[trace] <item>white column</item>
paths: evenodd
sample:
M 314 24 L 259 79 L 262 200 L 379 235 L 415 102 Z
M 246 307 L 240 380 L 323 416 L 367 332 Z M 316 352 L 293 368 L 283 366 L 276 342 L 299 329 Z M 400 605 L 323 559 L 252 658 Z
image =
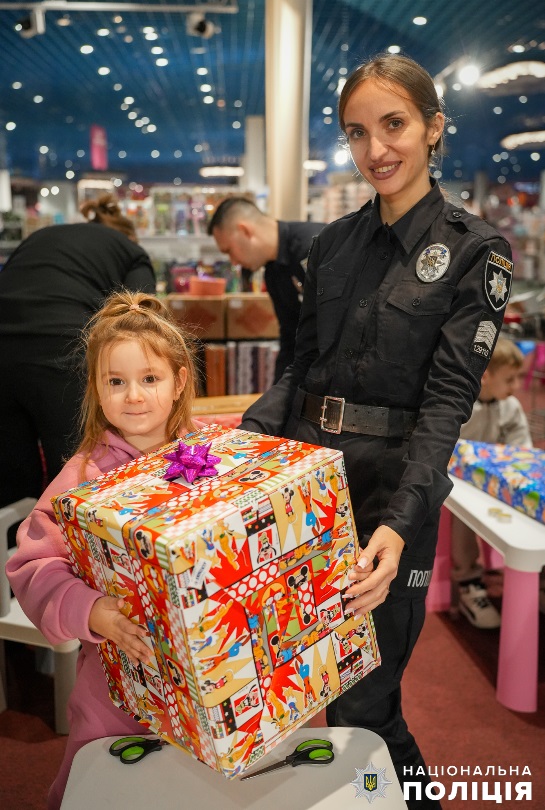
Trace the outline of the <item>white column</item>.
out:
M 277 219 L 292 220 L 307 220 L 307 179 L 302 165 L 308 156 L 308 129 L 312 19 L 312 0 L 266 0 L 266 137 L 267 177 L 270 195 L 268 213 Z
M 245 189 L 254 193 L 258 202 L 265 195 L 266 185 L 265 127 L 264 116 L 247 116 L 245 120 L 245 132 L 244 177 L 242 183 Z

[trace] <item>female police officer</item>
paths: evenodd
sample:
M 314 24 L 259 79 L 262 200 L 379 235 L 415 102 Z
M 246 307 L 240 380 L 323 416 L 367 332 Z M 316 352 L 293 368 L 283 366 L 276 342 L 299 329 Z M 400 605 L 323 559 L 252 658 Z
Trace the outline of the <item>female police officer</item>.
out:
M 340 123 L 359 173 L 378 191 L 374 201 L 324 228 L 311 247 L 294 361 L 277 384 L 246 412 L 241 427 L 342 449 L 362 551 L 358 564 L 352 571 L 346 610 L 359 614 L 372 609 L 383 664 L 328 707 L 328 724 L 371 728 L 386 740 L 400 781 L 422 781 L 422 798 L 408 807 L 440 806 L 426 796 L 423 758 L 402 716 L 400 680 L 424 621 L 426 593 L 434 560 L 440 506 L 451 488 L 446 468 L 461 425 L 468 419 L 501 325 L 512 276 L 509 244 L 485 222 L 446 201 L 429 172 L 430 159 L 443 147 L 444 117 L 431 76 L 411 59 L 395 55 L 382 55 L 356 69 L 344 85 L 339 104 Z

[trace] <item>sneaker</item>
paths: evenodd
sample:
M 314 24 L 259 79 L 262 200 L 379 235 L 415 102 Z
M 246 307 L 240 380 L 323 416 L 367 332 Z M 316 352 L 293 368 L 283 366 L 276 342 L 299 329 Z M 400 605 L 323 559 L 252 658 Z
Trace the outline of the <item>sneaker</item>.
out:
M 467 619 L 472 625 L 480 629 L 496 629 L 500 627 L 501 623 L 501 618 L 499 613 L 490 601 L 485 585 L 480 579 L 463 583 L 459 583 L 459 602 L 458 606 L 459 610 Z

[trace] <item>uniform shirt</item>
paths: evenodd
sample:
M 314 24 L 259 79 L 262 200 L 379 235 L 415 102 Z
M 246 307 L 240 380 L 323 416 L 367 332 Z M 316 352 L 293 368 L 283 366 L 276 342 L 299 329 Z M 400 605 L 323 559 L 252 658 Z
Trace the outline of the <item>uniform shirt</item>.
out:
M 155 294 L 155 276 L 149 257 L 143 248 L 115 229 L 95 222 L 48 226 L 30 235 L 15 250 L 0 273 L 0 336 L 35 338 L 74 338 L 110 292 L 121 287 Z
M 483 442 L 515 445 L 521 447 L 532 447 L 532 441 L 528 421 L 520 402 L 515 396 L 509 396 L 502 400 L 493 400 L 489 402 L 476 401 L 470 418 L 462 427 L 460 433 L 460 439 Z
M 287 366 L 293 361 L 297 326 L 301 308 L 302 292 L 305 275 L 306 263 L 312 240 L 324 227 L 322 223 L 310 222 L 286 222 L 278 221 L 279 248 L 277 258 L 265 265 L 265 283 L 273 304 L 279 324 L 280 334 L 280 347 L 276 362 L 275 375 L 275 382 L 279 380 Z
M 417 410 L 418 420 L 400 464 L 401 477 L 381 510 L 380 522 L 393 528 L 410 548 L 429 515 L 441 505 L 451 488 L 446 469 L 462 423 L 467 421 L 480 388 L 480 380 L 495 345 L 509 293 L 512 270 L 510 246 L 488 223 L 446 201 L 434 181 L 428 194 L 391 227 L 381 224 L 377 197 L 360 210 L 326 226 L 314 242 L 309 258 L 294 364 L 274 386 L 245 413 L 242 428 L 283 436 L 297 387 L 316 394 L 344 397 L 348 402 Z M 361 446 L 361 464 L 366 464 L 365 435 L 357 445 L 350 434 L 336 435 L 320 432 L 318 443 L 338 447 L 354 455 Z M 357 459 L 352 458 L 352 484 L 357 473 Z M 432 539 L 426 539 L 427 556 L 433 555 Z

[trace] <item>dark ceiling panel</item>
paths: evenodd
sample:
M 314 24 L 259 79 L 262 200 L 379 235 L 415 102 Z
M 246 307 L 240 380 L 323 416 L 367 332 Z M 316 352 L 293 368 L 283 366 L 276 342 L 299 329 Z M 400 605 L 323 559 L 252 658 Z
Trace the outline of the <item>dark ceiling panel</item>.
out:
M 8 164 L 13 172 L 39 179 L 62 179 L 69 161 L 76 174 L 89 171 L 89 128 L 93 123 L 106 127 L 110 172 L 134 180 L 169 182 L 176 176 L 189 183 L 199 180 L 198 167 L 211 162 L 239 162 L 244 152 L 244 116 L 264 114 L 264 42 L 265 0 L 238 0 L 238 14 L 208 14 L 219 30 L 208 40 L 186 34 L 185 15 L 173 12 L 122 12 L 123 21 L 115 24 L 113 12 L 72 12 L 70 27 L 57 25 L 61 12 L 46 12 L 46 34 L 23 40 L 13 27 L 25 13 L 19 10 L 0 10 L 0 130 L 6 139 Z M 309 153 L 331 163 L 341 135 L 335 117 L 337 80 L 361 62 L 395 43 L 436 75 L 463 56 L 474 58 L 487 69 L 515 59 L 545 59 L 545 9 L 531 0 L 459 0 L 454 4 L 435 0 L 314 0 Z M 449 135 L 449 153 L 443 163 L 443 178 L 470 180 L 478 169 L 497 174 L 498 166 L 494 159 L 501 137 L 530 125 L 545 128 L 544 82 L 525 83 L 527 103 L 519 102 L 520 86 L 514 95 L 503 89 L 490 93 L 467 88 L 457 92 L 447 88 L 446 107 L 457 132 Z M 540 168 L 523 149 L 515 152 L 520 178 L 536 178 Z M 154 132 L 138 127 L 128 117 L 131 108 L 157 128 Z M 204 104 L 202 84 L 211 84 L 214 103 Z M 152 25 L 158 34 L 156 41 L 145 40 L 142 28 Z M 411 22 L 417 13 L 429 18 L 425 26 Z M 120 109 L 126 95 L 135 98 L 129 110 Z M 84 44 L 93 45 L 94 52 L 84 56 L 79 49 Z M 509 48 L 524 45 L 524 54 L 515 56 Z M 168 58 L 168 66 L 157 67 L 156 58 Z M 111 68 L 107 76 L 97 74 L 101 66 Z M 108 27 L 110 34 L 101 38 L 96 31 Z M 162 55 L 151 54 L 153 46 L 165 49 Z M 18 126 L 11 132 L 4 128 L 12 120 Z M 208 75 L 197 76 L 197 68 L 207 68 Z M 50 148 L 46 155 L 40 154 L 40 145 Z M 22 83 L 21 89 L 12 89 L 14 80 Z M 33 102 L 36 95 L 44 96 L 40 104 Z M 513 161 L 505 164 L 512 173 Z M 331 106 L 331 116 L 322 112 Z M 492 111 L 501 106 L 501 115 Z

